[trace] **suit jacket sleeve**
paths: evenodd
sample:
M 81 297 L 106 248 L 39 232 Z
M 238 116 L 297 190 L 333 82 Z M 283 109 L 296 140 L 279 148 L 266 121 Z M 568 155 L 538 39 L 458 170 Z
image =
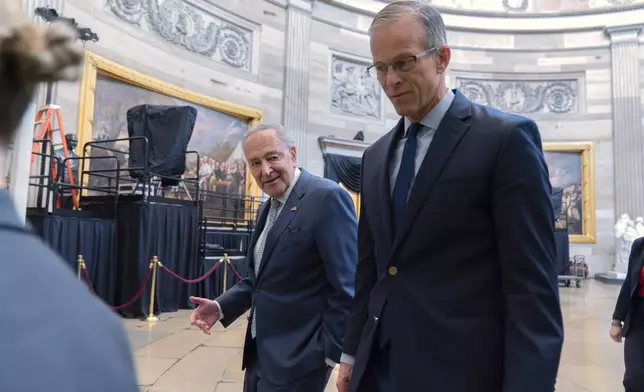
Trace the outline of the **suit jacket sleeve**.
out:
M 229 290 L 224 293 L 216 299 L 220 306 L 222 312 L 225 318 L 221 319 L 220 321 L 224 327 L 227 327 L 248 310 L 250 309 L 252 302 L 251 294 L 253 290 L 253 284 L 250 278 L 245 278 L 238 282 Z
M 368 313 L 368 306 L 370 298 L 370 294 L 377 281 L 376 263 L 374 249 L 374 242 L 369 224 L 369 220 L 364 206 L 364 202 L 361 202 L 360 209 L 360 217 L 358 225 L 358 262 L 355 280 L 355 298 L 353 303 L 348 321 L 344 339 L 345 343 L 343 349 L 344 353 L 355 357 L 357 353 L 363 330 L 367 321 Z M 363 155 L 362 165 L 361 184 L 364 184 L 363 175 L 365 167 L 365 159 Z M 364 200 L 364 185 L 361 191 L 361 200 Z
M 627 274 L 619 293 L 612 318 L 615 320 L 625 321 L 630 306 L 631 298 L 631 288 L 633 279 L 639 280 L 639 275 L 633 277 L 633 267 L 639 263 L 641 266 L 640 259 L 642 256 L 642 246 L 644 243 L 644 239 L 638 239 L 633 243 L 629 258 Z M 638 273 L 641 271 L 637 270 L 634 272 Z
M 349 194 L 339 186 L 329 191 L 320 210 L 321 216 L 316 220 L 315 229 L 316 243 L 322 259 L 327 278 L 332 287 L 327 300 L 328 306 L 323 318 L 323 339 L 325 356 L 335 362 L 339 362 L 347 319 L 354 296 L 354 283 L 357 260 L 357 219 L 353 202 Z
M 539 132 L 536 123 L 527 120 L 510 129 L 501 148 L 494 177 L 493 215 L 502 274 L 502 286 L 505 308 L 504 377 L 503 392 L 539 392 L 553 390 L 559 364 L 563 338 L 563 325 L 558 292 L 558 279 L 556 269 L 556 248 L 554 236 L 554 214 L 550 196 L 551 189 L 548 170 L 542 150 Z

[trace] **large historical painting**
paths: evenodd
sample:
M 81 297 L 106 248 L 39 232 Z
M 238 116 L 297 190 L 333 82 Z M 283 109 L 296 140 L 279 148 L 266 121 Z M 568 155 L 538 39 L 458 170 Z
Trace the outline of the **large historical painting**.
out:
M 96 81 L 94 110 L 93 114 L 94 122 L 91 140 L 108 140 L 128 137 L 126 114 L 130 108 L 142 104 L 180 106 L 188 105 L 197 109 L 197 118 L 188 149 L 198 153 L 200 161 L 198 177 L 201 190 L 222 192 L 230 194 L 244 194 L 246 166 L 242 155 L 241 142 L 248 127 L 247 123 L 233 116 L 173 97 L 139 87 L 103 74 L 99 74 Z M 187 168 L 185 178 L 197 178 L 197 156 L 189 153 L 186 160 Z M 120 158 L 124 168 L 127 164 L 127 153 L 129 146 L 127 141 L 114 142 L 110 147 L 122 151 Z M 93 177 L 89 182 L 99 182 L 103 179 Z M 111 163 L 104 161 L 95 161 L 97 165 Z M 92 154 L 101 154 L 101 149 L 95 149 Z
M 555 225 L 559 228 L 567 228 L 572 242 L 594 242 L 595 233 L 594 186 L 592 164 L 592 143 L 544 143 L 544 154 L 549 170 L 551 184 L 555 193 L 561 196 L 561 209 Z
M 197 155 L 188 153 L 186 161 L 187 167 L 184 178 L 198 178 L 202 190 L 228 194 L 241 194 L 259 199 L 261 192 L 246 169 L 242 154 L 241 143 L 244 133 L 249 127 L 261 122 L 263 118 L 263 111 L 223 101 L 174 86 L 122 66 L 87 51 L 79 99 L 80 103 L 77 129 L 78 139 L 77 152 L 82 155 L 85 142 L 123 138 L 128 137 L 126 115 L 128 109 L 141 104 L 183 106 L 188 105 L 197 109 L 197 119 L 187 150 L 199 152 L 200 168 L 197 174 Z M 116 156 L 122 167 L 127 165 L 129 146 L 126 141 L 106 143 L 117 151 L 108 151 L 92 148 L 91 157 L 102 154 Z M 101 164 L 93 158 L 92 169 Z M 188 189 L 195 189 L 193 184 L 187 185 Z M 86 176 L 83 181 L 87 185 L 88 181 Z

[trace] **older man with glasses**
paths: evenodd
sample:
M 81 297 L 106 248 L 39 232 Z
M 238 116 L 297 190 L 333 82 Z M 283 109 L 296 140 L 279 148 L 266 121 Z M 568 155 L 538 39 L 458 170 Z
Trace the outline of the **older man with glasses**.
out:
M 371 48 L 374 64 L 369 71 L 379 82 L 401 118 L 396 127 L 368 148 L 362 157 L 361 204 L 358 239 L 359 259 L 357 270 L 355 302 L 349 319 L 338 382 L 339 392 L 412 392 L 439 391 L 462 392 L 553 392 L 564 337 L 555 264 L 554 217 L 549 179 L 537 125 L 529 119 L 472 103 L 457 90 L 446 89 L 445 73 L 451 56 L 441 15 L 430 6 L 416 1 L 399 1 L 389 5 L 376 15 L 371 27 Z

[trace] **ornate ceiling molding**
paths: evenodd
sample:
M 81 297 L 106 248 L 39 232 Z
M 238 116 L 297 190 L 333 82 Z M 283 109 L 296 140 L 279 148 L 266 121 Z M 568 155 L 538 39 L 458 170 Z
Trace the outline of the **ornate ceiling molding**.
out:
M 466 97 L 476 103 L 497 108 L 506 112 L 528 115 L 541 114 L 562 114 L 579 113 L 579 106 L 578 79 L 526 80 L 483 79 L 460 77 L 456 76 L 456 87 L 461 90 Z
M 644 3 L 639 3 L 628 5 L 571 12 L 549 13 L 527 13 L 489 12 L 435 7 L 442 13 L 447 30 L 473 32 L 487 34 L 535 34 L 580 32 L 604 29 L 608 20 L 618 20 L 620 24 L 627 25 L 640 23 L 644 18 Z M 371 18 L 384 6 L 383 2 L 376 0 L 365 0 L 360 3 L 360 7 L 355 6 L 352 0 L 317 0 L 317 4 L 313 8 L 313 20 L 336 25 L 341 28 L 365 34 Z M 329 20 L 330 8 L 336 8 L 351 14 L 357 15 L 360 21 L 358 25 L 344 26 L 337 21 L 345 19 Z
M 635 43 L 639 41 L 639 36 L 644 30 L 644 23 L 624 26 L 606 27 L 603 32 L 611 39 L 611 44 L 626 43 Z
M 507 10 L 512 12 L 492 11 L 448 7 L 437 5 L 433 5 L 434 8 L 443 14 L 483 17 L 490 18 L 507 18 L 522 19 L 564 17 L 571 17 L 597 15 L 611 14 L 636 10 L 644 9 L 644 3 L 632 3 L 632 1 L 614 0 L 614 6 L 599 7 L 591 9 L 571 10 L 556 12 L 524 12 L 528 7 L 528 0 L 523 0 L 519 7 L 512 7 L 508 5 Z M 390 1 L 384 0 L 372 0 L 384 5 L 390 3 Z M 330 2 L 340 4 L 337 0 L 318 0 L 324 2 Z M 504 6 L 508 0 L 501 0 Z M 359 9 L 359 7 L 351 7 Z
M 255 49 L 257 37 L 255 33 L 258 27 L 247 23 L 238 23 L 221 14 L 226 13 L 204 0 L 107 0 L 107 6 L 111 12 L 122 20 L 144 30 L 155 34 L 163 40 L 216 61 L 247 72 L 255 72 L 256 64 L 256 58 Z

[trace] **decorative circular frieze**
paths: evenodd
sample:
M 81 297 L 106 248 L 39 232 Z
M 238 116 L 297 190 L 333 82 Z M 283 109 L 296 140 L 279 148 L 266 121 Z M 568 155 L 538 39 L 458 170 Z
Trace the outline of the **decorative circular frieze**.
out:
M 231 25 L 223 25 L 219 28 L 217 40 L 217 45 L 220 51 L 221 59 L 228 64 L 235 67 L 240 68 L 244 66 L 250 62 L 250 45 L 243 33 Z
M 552 83 L 545 88 L 543 101 L 550 111 L 554 113 L 567 113 L 573 111 L 576 100 L 575 93 L 569 85 L 562 83 Z
M 490 106 L 491 104 L 490 96 L 483 85 L 479 83 L 472 81 L 468 81 L 463 83 L 459 86 L 460 89 L 466 97 L 473 102 L 482 105 Z
M 108 0 L 108 4 L 110 8 L 118 17 L 127 22 L 134 24 L 138 24 L 140 20 L 144 14 L 144 8 L 141 0 Z

